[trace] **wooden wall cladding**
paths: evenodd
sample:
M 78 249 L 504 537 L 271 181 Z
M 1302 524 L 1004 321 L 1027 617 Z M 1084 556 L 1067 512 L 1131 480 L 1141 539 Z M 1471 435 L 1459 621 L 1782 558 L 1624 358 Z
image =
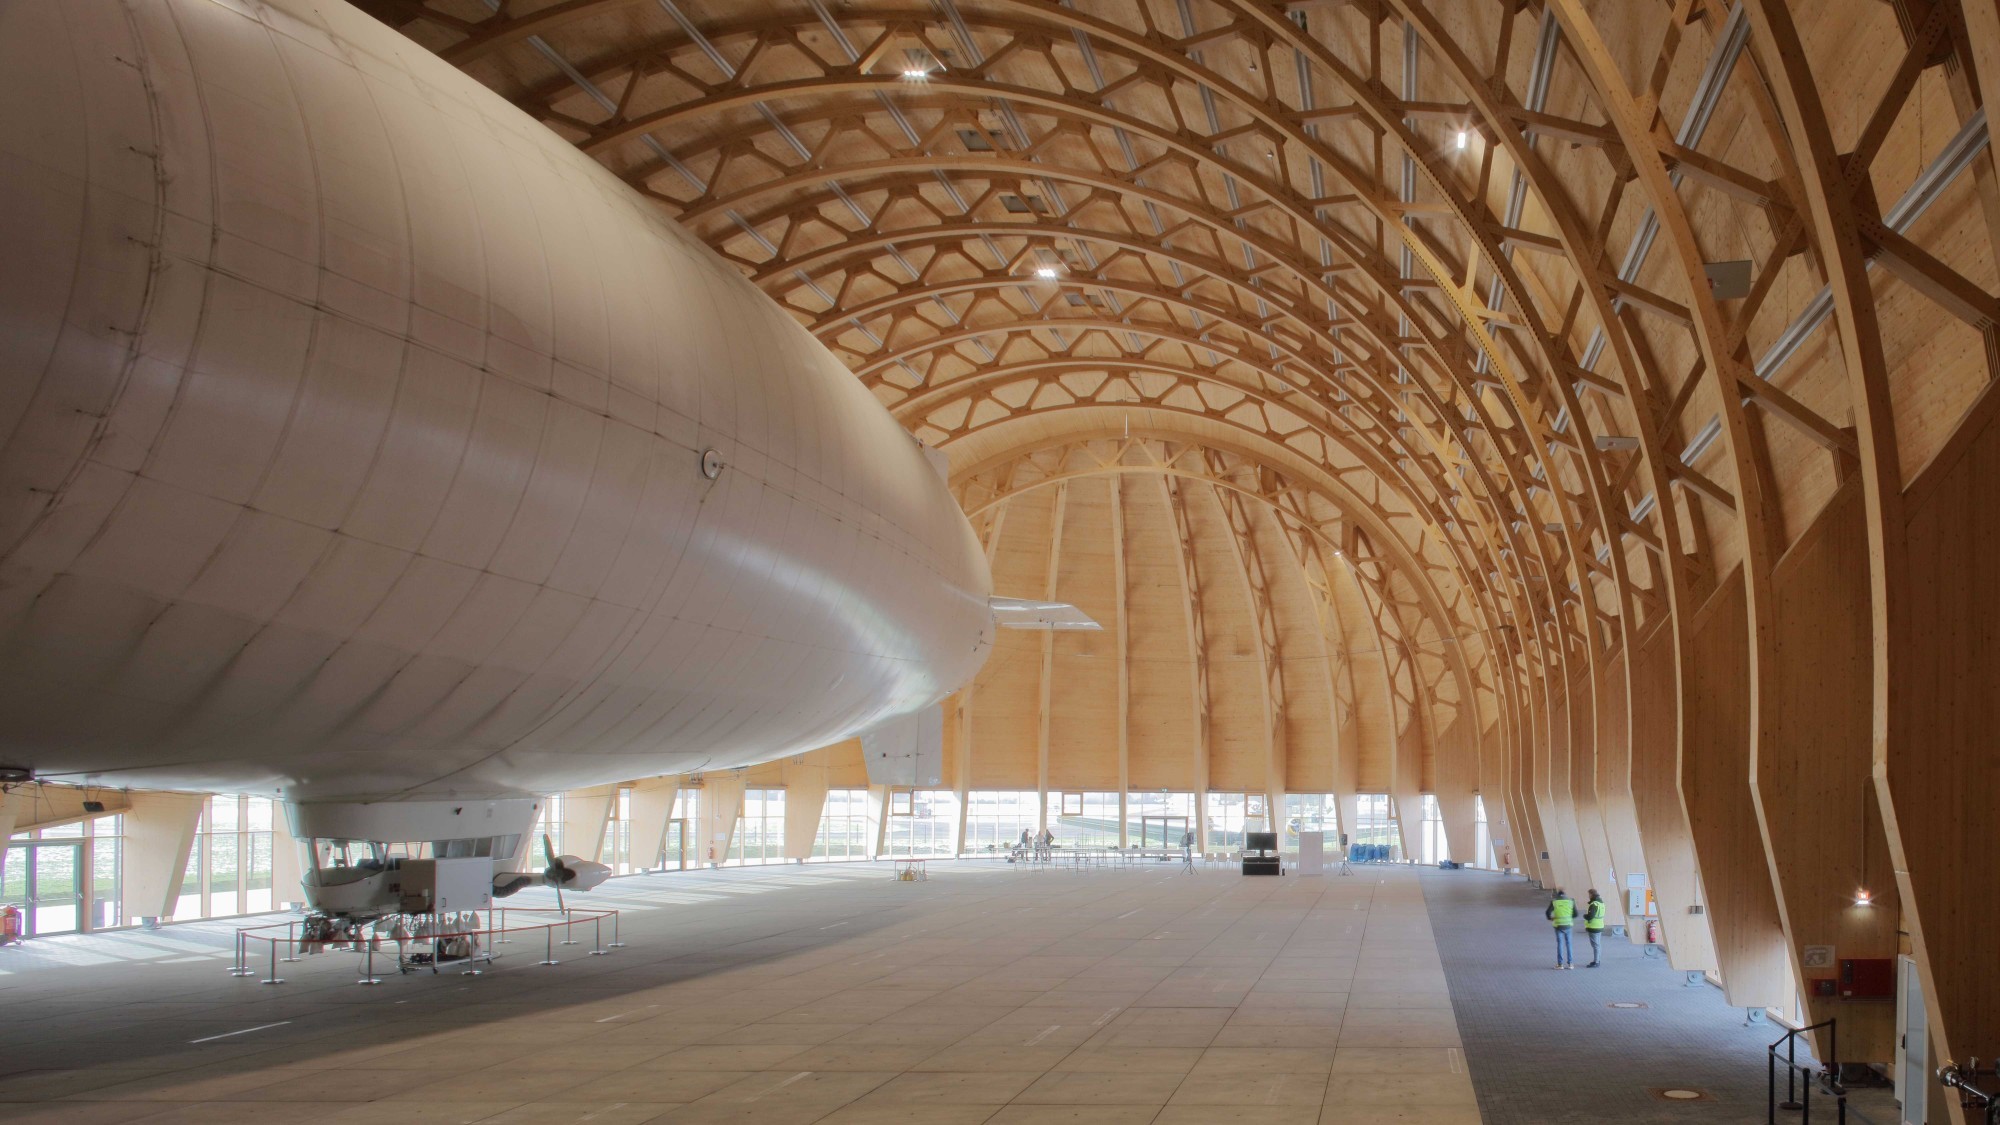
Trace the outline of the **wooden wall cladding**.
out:
M 1963 442 L 1929 469 L 1909 498 L 1906 571 L 1894 587 L 1902 595 L 1888 616 L 1887 677 L 1877 679 L 1875 765 L 1907 922 L 1930 998 L 1938 1057 L 1985 1056 L 2000 1039 L 2000 935 L 2000 907 L 1993 896 L 1990 877 L 2000 833 L 2000 752 L 1995 751 L 1994 732 L 2000 729 L 2000 585 L 1995 582 L 1994 559 L 2000 559 L 2000 517 L 1996 517 L 1992 488 L 2000 476 L 2000 427 L 1993 426 L 1995 391 L 1990 385 Z
M 1745 587 L 1741 569 L 1732 571 L 1695 617 L 1686 661 L 1682 667 L 1680 785 L 1706 897 L 1707 916 L 1715 942 L 1717 963 L 1730 1004 L 1742 1007 L 1787 1007 L 1793 1002 L 1784 936 L 1768 869 L 1762 862 L 1763 842 L 1748 784 L 1751 766 L 1750 658 Z
M 1856 1059 L 1894 1055 L 1895 1013 L 1888 1004 L 1840 1001 L 1819 994 L 1812 981 L 1833 976 L 1833 969 L 1805 969 L 1798 960 L 1808 947 L 1834 947 L 1837 957 L 1893 958 L 1898 951 L 1899 894 L 1896 888 L 1873 784 L 1872 639 L 1867 566 L 1867 525 L 1862 489 L 1852 478 L 1789 549 L 1774 571 L 1776 688 L 1757 748 L 1753 791 L 1764 827 L 1771 872 L 1811 1023 L 1837 1016 L 1841 1051 Z M 1870 905 L 1857 905 L 1857 894 L 1872 895 Z

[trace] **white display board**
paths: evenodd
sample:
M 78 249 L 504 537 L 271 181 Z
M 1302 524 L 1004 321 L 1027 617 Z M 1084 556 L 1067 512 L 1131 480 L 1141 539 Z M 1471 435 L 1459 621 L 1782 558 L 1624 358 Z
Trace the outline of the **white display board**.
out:
M 1302 876 L 1314 876 L 1323 875 L 1325 867 L 1324 832 L 1319 830 L 1300 830 L 1300 836 L 1298 873 Z

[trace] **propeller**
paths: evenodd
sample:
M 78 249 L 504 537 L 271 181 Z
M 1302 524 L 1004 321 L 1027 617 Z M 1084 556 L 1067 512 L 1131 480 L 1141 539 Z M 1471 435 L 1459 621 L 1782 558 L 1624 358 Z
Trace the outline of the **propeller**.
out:
M 575 890 L 588 891 L 601 883 L 610 875 L 610 868 L 605 865 L 570 855 L 557 855 L 548 834 L 543 835 L 545 853 L 550 862 L 543 872 L 544 881 L 555 889 L 559 908 L 565 911 L 562 892 L 564 885 L 571 885 Z
M 561 859 L 555 852 L 549 836 L 545 832 L 543 838 L 545 854 L 550 863 L 543 872 L 545 881 L 555 889 L 559 910 L 566 914 L 562 893 L 562 884 L 575 879 L 575 872 L 564 866 Z

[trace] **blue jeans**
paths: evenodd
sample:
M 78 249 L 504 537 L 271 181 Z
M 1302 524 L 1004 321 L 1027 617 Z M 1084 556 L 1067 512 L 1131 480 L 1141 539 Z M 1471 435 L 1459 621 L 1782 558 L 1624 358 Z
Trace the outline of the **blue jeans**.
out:
M 1572 931 L 1570 927 L 1559 926 L 1554 929 L 1556 939 L 1557 959 L 1557 964 L 1568 964 L 1573 962 L 1572 947 Z
M 1593 963 L 1600 961 L 1601 957 L 1601 946 L 1602 930 L 1588 930 L 1587 934 L 1591 949 L 1591 959 Z

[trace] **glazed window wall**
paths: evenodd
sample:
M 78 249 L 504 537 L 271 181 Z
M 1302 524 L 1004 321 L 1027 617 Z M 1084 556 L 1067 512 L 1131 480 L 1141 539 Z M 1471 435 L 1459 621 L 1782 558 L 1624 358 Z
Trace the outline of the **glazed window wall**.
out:
M 959 804 L 956 792 L 949 790 L 891 790 L 889 797 L 887 840 L 887 855 L 894 857 L 949 857 L 956 854 L 956 835 L 959 819 Z
M 1280 841 L 1281 849 L 1291 851 L 1298 849 L 1301 831 L 1320 831 L 1324 833 L 1324 842 L 1327 853 L 1331 855 L 1339 849 L 1337 802 L 1335 795 L 1330 793 L 1307 794 L 1289 793 L 1285 795 L 1285 818 Z
M 1267 831 L 1267 797 L 1261 794 L 1220 793 L 1212 792 L 1207 795 L 1209 845 L 1210 849 L 1237 849 L 1244 846 L 1246 831 Z
M 1451 858 L 1444 831 L 1440 807 L 1434 795 L 1426 794 L 1422 796 L 1422 825 L 1420 862 L 1429 865 Z
M 1357 801 L 1356 826 L 1351 834 L 1351 844 L 1386 848 L 1386 858 L 1399 861 L 1403 858 L 1395 811 L 1390 797 L 1385 794 L 1360 794 Z
M 176 920 L 222 917 L 271 911 L 276 905 L 272 884 L 273 802 L 267 798 L 238 795 L 214 795 L 207 800 L 187 863 L 172 917 Z
M 1476 851 L 1474 866 L 1490 869 L 1497 869 L 1498 865 L 1490 834 L 1488 819 L 1482 797 L 1475 795 L 1475 821 L 1474 832 Z
M 817 861 L 867 859 L 874 839 L 873 823 L 868 814 L 868 794 L 866 789 L 832 789 L 827 792 L 819 828 L 810 858 Z
M 1024 830 L 1033 835 L 1039 831 L 1039 793 L 1035 791 L 970 791 L 966 798 L 965 836 L 961 851 L 967 854 L 1005 853 L 1018 842 Z
M 1098 792 L 1052 791 L 1047 794 L 1047 823 L 1058 842 L 1071 847 L 1106 848 L 1119 846 L 1119 794 L 1115 792 Z
M 784 828 L 785 790 L 781 788 L 745 789 L 742 807 L 730 844 L 728 862 L 733 865 L 753 865 L 782 862 L 784 855 Z

